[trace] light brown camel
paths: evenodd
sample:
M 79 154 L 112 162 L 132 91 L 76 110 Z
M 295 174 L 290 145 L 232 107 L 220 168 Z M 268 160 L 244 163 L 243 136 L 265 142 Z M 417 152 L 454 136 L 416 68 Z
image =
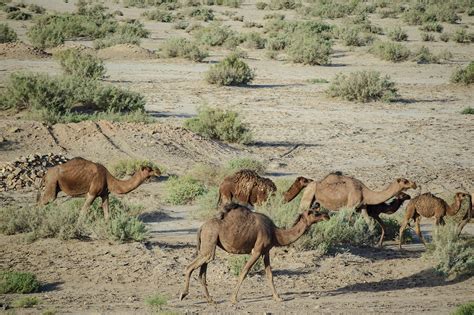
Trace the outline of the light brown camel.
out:
M 333 173 L 328 175 L 320 181 L 314 181 L 307 186 L 304 192 L 300 205 L 300 210 L 309 209 L 314 201 L 318 202 L 325 208 L 332 211 L 336 211 L 344 207 L 351 208 L 358 210 L 366 210 L 366 205 L 375 205 L 383 203 L 401 192 L 411 188 L 417 188 L 416 183 L 402 178 L 397 179 L 393 182 L 384 190 L 379 192 L 371 190 L 359 180 L 339 173 Z
M 301 190 L 308 186 L 309 183 L 313 182 L 313 180 L 301 176 L 296 178 L 296 179 L 287 191 L 283 193 L 284 201 L 286 203 L 290 202 L 299 194 Z
M 214 218 L 207 221 L 200 228 L 197 235 L 197 245 L 198 255 L 185 270 L 185 281 L 184 288 L 180 296 L 181 300 L 188 295 L 190 276 L 195 269 L 200 268 L 199 278 L 203 287 L 208 303 L 214 303 L 208 292 L 206 280 L 207 264 L 214 259 L 216 246 L 218 246 L 229 253 L 238 254 L 252 254 L 243 268 L 231 299 L 231 303 L 236 303 L 239 289 L 248 272 L 260 256 L 263 256 L 266 273 L 274 300 L 278 301 L 282 300 L 274 288 L 273 277 L 270 262 L 270 250 L 275 246 L 286 246 L 294 242 L 306 232 L 312 224 L 324 220 L 329 220 L 329 215 L 311 209 L 300 214 L 293 226 L 288 229 L 281 229 L 276 227 L 270 218 L 260 213 L 253 212 L 247 208 L 237 204 L 231 203 L 225 206 L 227 212 L 223 219 Z
M 86 200 L 81 211 L 81 216 L 86 214 L 90 206 L 97 197 L 101 197 L 105 220 L 109 219 L 109 193 L 120 194 L 125 194 L 135 189 L 148 178 L 152 176 L 161 176 L 160 170 L 147 167 L 143 167 L 138 171 L 128 180 L 117 180 L 103 165 L 78 157 L 76 157 L 63 164 L 50 168 L 43 178 L 42 183 L 46 187 L 42 197 L 38 191 L 38 204 L 44 205 L 56 199 L 59 192 L 62 191 L 70 196 L 75 197 L 86 195 Z
M 474 205 L 472 204 L 472 200 L 474 197 L 474 193 L 473 193 L 467 198 L 468 202 L 468 205 L 467 210 L 463 218 L 459 224 L 458 227 L 457 232 L 458 230 L 458 235 L 460 235 L 464 227 L 472 218 L 474 214 Z
M 381 213 L 388 214 L 392 214 L 396 212 L 402 205 L 405 201 L 411 199 L 409 195 L 403 192 L 398 193 L 390 203 L 383 203 L 375 205 L 367 205 L 367 211 L 368 215 L 374 219 L 381 227 L 381 235 L 378 244 L 379 248 L 383 246 L 383 242 L 385 231 L 385 226 L 382 220 L 379 216 Z
M 429 193 L 425 193 L 415 197 L 408 203 L 405 216 L 400 228 L 399 237 L 399 248 L 402 249 L 403 236 L 403 232 L 411 219 L 415 220 L 415 231 L 417 235 L 426 247 L 424 239 L 421 233 L 420 226 L 421 217 L 430 218 L 435 217 L 435 225 L 444 224 L 444 216 L 448 215 L 453 216 L 457 214 L 461 207 L 463 199 L 467 198 L 471 199 L 469 194 L 462 192 L 457 192 L 455 195 L 454 201 L 452 205 L 448 205 L 446 201 Z

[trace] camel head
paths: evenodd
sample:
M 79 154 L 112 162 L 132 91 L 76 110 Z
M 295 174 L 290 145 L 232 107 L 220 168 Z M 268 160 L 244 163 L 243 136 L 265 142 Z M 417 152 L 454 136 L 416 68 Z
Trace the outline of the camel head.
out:
M 146 179 L 154 176 L 159 177 L 161 174 L 161 170 L 160 172 L 159 168 L 154 168 L 147 166 L 142 166 L 140 170 L 138 171 L 141 176 L 141 177 Z
M 319 203 L 315 203 L 312 208 L 303 212 L 299 217 L 297 221 L 302 220 L 304 220 L 306 224 L 308 227 L 315 223 L 322 221 L 326 221 L 330 219 L 328 214 L 326 213 L 320 212 L 320 205 Z
M 410 200 L 411 198 L 411 196 L 403 192 L 401 192 L 397 194 L 396 197 L 398 199 L 403 201 Z
M 296 181 L 298 182 L 301 187 L 305 187 L 311 182 L 313 182 L 313 180 L 311 179 L 300 176 L 301 177 L 297 177 Z
M 461 192 L 457 192 L 455 195 L 455 199 L 460 201 L 464 199 L 465 198 L 472 197 L 467 193 Z
M 416 189 L 417 187 L 416 183 L 411 181 L 404 178 L 398 178 L 396 181 L 400 188 L 401 188 L 401 192 L 402 191 L 410 189 Z

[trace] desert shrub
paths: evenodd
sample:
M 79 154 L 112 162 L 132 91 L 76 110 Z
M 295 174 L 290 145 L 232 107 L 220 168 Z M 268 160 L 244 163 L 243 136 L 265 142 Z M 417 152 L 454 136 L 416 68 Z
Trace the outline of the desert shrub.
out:
M 20 11 L 20 8 L 17 6 L 10 6 L 6 5 L 4 6 L 3 6 L 2 10 L 7 13 L 18 11 Z
M 188 59 L 194 61 L 199 62 L 206 58 L 208 55 L 207 51 L 202 50 L 196 43 L 184 38 L 171 38 L 166 41 L 160 46 L 161 56 L 169 58 L 180 57 Z
M 155 309 L 160 310 L 168 303 L 168 299 L 165 297 L 159 294 L 156 294 L 146 299 L 146 304 Z
M 285 15 L 284 14 L 276 13 L 271 13 L 264 15 L 263 19 L 266 20 L 274 20 L 281 21 L 285 19 Z
M 421 32 L 421 37 L 422 41 L 434 41 L 435 39 L 434 35 L 430 33 L 423 32 L 422 34 Z
M 450 38 L 450 35 L 446 33 L 441 33 L 439 36 L 439 40 L 444 42 L 448 42 Z
M 462 28 L 458 28 L 452 35 L 453 42 L 454 41 L 458 43 L 469 43 L 471 40 L 469 35 L 466 30 Z
M 247 48 L 258 49 L 263 49 L 265 46 L 266 40 L 259 34 L 261 33 L 253 32 L 249 32 L 251 33 L 246 33 L 243 38 L 244 38 L 244 44 Z
M 90 96 L 88 102 L 90 104 L 94 104 L 99 111 L 124 112 L 132 112 L 137 111 L 144 110 L 145 102 L 144 97 L 139 93 L 128 90 L 111 85 L 106 85 L 98 87 Z
M 190 17 L 192 17 L 198 20 L 201 20 L 205 22 L 209 21 L 214 20 L 214 10 L 213 10 L 209 8 L 198 6 L 200 7 L 195 7 L 188 10 L 186 15 Z
M 231 54 L 217 64 L 210 67 L 210 68 L 206 74 L 206 79 L 208 83 L 227 86 L 234 85 L 245 85 L 251 82 L 254 78 L 254 73 L 252 69 L 243 61 L 235 54 Z
M 265 2 L 264 2 L 258 1 L 260 2 L 256 2 L 256 5 L 255 3 L 257 9 L 259 10 L 263 10 L 269 5 Z
M 377 14 L 378 13 L 380 18 L 382 19 L 389 18 L 397 18 L 399 13 L 399 11 L 395 9 L 391 8 L 381 8 L 377 10 Z
M 26 297 L 22 297 L 17 299 L 12 302 L 12 306 L 15 308 L 30 308 L 40 303 L 40 300 L 36 297 L 32 296 L 28 296 Z
M 270 4 L 269 2 L 268 7 L 271 10 L 284 10 L 284 9 L 288 10 L 292 10 L 296 8 L 297 6 L 297 4 L 295 0 L 270 0 Z
M 296 35 L 296 37 L 292 39 L 288 47 L 288 54 L 293 62 L 306 64 L 313 65 L 327 65 L 331 63 L 330 55 L 332 52 L 332 47 L 331 42 L 317 37 L 306 38 L 305 35 Z
M 229 160 L 225 167 L 226 171 L 226 173 L 233 173 L 240 170 L 244 169 L 248 169 L 253 170 L 260 174 L 264 173 L 266 169 L 266 165 L 260 161 L 254 159 L 248 158 L 234 158 L 236 159 Z
M 230 28 L 226 26 L 222 26 L 219 24 L 211 24 L 211 25 L 198 29 L 194 34 L 195 39 L 203 44 L 211 46 L 220 46 L 224 44 L 227 39 L 235 34 Z
M 380 73 L 376 71 L 357 71 L 347 75 L 341 73 L 337 74 L 326 93 L 332 97 L 339 97 L 351 101 L 365 102 L 381 100 L 386 101 L 393 100 L 397 94 L 397 90 L 394 82 L 392 82 L 388 76 L 382 77 Z
M 332 19 L 344 17 L 353 13 L 356 8 L 358 4 L 358 1 L 334 1 L 316 0 L 311 2 L 311 7 L 308 8 L 308 14 L 319 17 Z
M 474 61 L 471 61 L 468 66 L 465 67 L 467 68 L 460 68 L 456 70 L 455 70 L 451 76 L 451 82 L 454 83 L 459 83 L 467 85 L 474 83 Z
M 135 35 L 129 34 L 112 34 L 100 39 L 96 39 L 94 42 L 94 47 L 97 49 L 101 49 L 121 44 L 126 44 L 139 45 L 141 41 L 141 38 Z
M 440 59 L 439 57 L 431 53 L 429 49 L 427 47 L 423 46 L 422 47 L 413 53 L 413 61 L 417 62 L 418 64 L 422 64 L 439 63 Z
M 313 84 L 328 83 L 329 83 L 329 81 L 325 79 L 321 78 L 315 78 L 313 79 L 308 79 L 307 82 Z
M 40 287 L 40 283 L 34 274 L 27 272 L 4 271 L 0 271 L 0 294 L 17 293 L 25 294 L 39 291 Z
M 142 13 L 142 17 L 143 16 L 150 20 L 154 20 L 160 22 L 164 22 L 169 23 L 173 21 L 174 19 L 173 15 L 170 12 L 158 9 L 156 9 L 152 11 L 146 11 Z
M 21 11 L 12 11 L 14 12 L 9 12 L 7 15 L 7 19 L 18 20 L 30 20 L 32 17 L 33 16 L 29 13 Z
M 29 6 L 28 4 L 28 9 L 32 12 L 38 14 L 42 14 L 46 12 L 45 8 L 36 4 L 30 4 Z
M 244 28 L 263 28 L 263 25 L 262 24 L 251 21 L 245 21 L 243 25 Z
M 158 169 L 163 173 L 164 169 L 159 167 L 156 163 L 148 160 L 130 159 L 125 160 L 120 160 L 111 165 L 109 169 L 114 176 L 121 178 L 125 176 L 132 176 L 135 172 L 139 170 L 143 167 L 150 167 L 153 169 Z
M 435 269 L 442 274 L 446 276 L 457 276 L 466 275 L 470 276 L 474 274 L 474 248 L 472 239 L 468 240 L 463 239 L 458 236 L 456 224 L 448 222 L 446 225 L 437 227 L 433 232 L 432 237 L 432 242 L 427 245 L 427 250 L 424 256 L 436 264 Z
M 98 79 L 102 78 L 105 74 L 106 70 L 102 60 L 95 56 L 87 53 L 85 53 L 73 48 L 63 50 L 56 54 L 55 56 L 59 61 L 62 68 L 65 74 L 74 76 L 83 79 Z
M 193 211 L 192 217 L 196 219 L 203 220 L 211 219 L 212 217 L 216 216 L 218 212 L 217 207 L 218 197 L 219 195 L 217 186 L 211 186 L 207 191 L 207 192 L 201 195 L 196 198 L 196 202 L 199 208 L 194 212 Z
M 469 106 L 465 108 L 461 111 L 461 114 L 470 115 L 474 115 L 474 108 Z
M 201 183 L 195 179 L 188 176 L 184 176 L 180 177 L 172 176 L 167 180 L 166 185 L 166 194 L 165 201 L 171 204 L 176 205 L 183 205 L 191 202 L 197 197 L 206 193 L 206 187 Z
M 243 144 L 250 142 L 251 138 L 251 133 L 247 125 L 241 122 L 238 113 L 231 111 L 226 111 L 219 109 L 213 109 L 206 106 L 198 108 L 198 116 L 186 120 L 185 127 L 196 133 L 197 133 L 206 138 L 230 142 L 245 143 Z
M 0 23 L 0 43 L 15 42 L 17 39 L 17 35 L 15 31 L 6 24 L 4 23 Z
M 145 28 L 143 23 L 138 20 L 132 19 L 128 20 L 123 23 L 120 23 L 118 27 L 115 32 L 115 34 L 134 36 L 141 38 L 145 38 L 149 36 L 150 32 L 146 29 Z
M 187 20 L 179 20 L 175 22 L 173 26 L 176 29 L 183 29 L 183 30 L 187 28 L 190 24 Z
M 460 18 L 456 13 L 456 5 L 451 2 L 431 4 L 417 2 L 412 5 L 403 13 L 402 17 L 404 21 L 411 25 L 420 25 L 424 23 L 435 22 L 443 22 L 456 23 Z
M 251 256 L 246 254 L 244 255 L 233 255 L 228 257 L 227 261 L 229 270 L 230 270 L 231 274 L 235 276 L 239 276 L 242 270 L 246 263 L 250 258 Z M 261 256 L 252 267 L 249 271 L 250 272 L 248 273 L 261 271 L 263 268 L 263 259 Z
M 468 302 L 457 307 L 451 315 L 470 315 L 474 314 L 474 302 Z
M 408 59 L 410 55 L 410 50 L 406 47 L 399 43 L 387 42 L 376 42 L 373 46 L 369 51 L 383 60 L 395 62 L 399 62 L 404 61 Z
M 396 41 L 405 41 L 408 39 L 408 35 L 405 30 L 403 30 L 400 26 L 396 26 L 395 28 L 390 29 L 387 33 L 387 35 L 391 40 Z
M 369 35 L 363 33 L 360 27 L 356 26 L 346 26 L 339 29 L 338 34 L 339 38 L 343 41 L 346 46 L 364 46 L 372 42 L 374 37 L 369 34 Z
M 427 23 L 420 26 L 419 28 L 421 31 L 430 32 L 436 32 L 440 33 L 443 31 L 443 27 L 440 23 L 436 22 L 429 22 L 431 23 Z
M 148 237 L 148 231 L 144 223 L 140 221 L 137 217 L 133 217 L 123 212 L 119 212 L 112 218 L 109 227 L 109 239 L 111 239 L 123 243 L 132 240 L 138 242 L 145 241 Z

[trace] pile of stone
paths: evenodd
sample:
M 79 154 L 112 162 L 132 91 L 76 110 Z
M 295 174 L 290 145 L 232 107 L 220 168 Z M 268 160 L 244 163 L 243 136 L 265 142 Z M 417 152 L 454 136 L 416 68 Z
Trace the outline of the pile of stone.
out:
M 0 191 L 14 190 L 18 190 L 30 187 L 38 187 L 48 168 L 68 161 L 68 158 L 62 155 L 58 155 L 50 153 L 49 154 L 41 155 L 37 154 L 21 157 L 17 160 L 9 163 L 0 168 Z

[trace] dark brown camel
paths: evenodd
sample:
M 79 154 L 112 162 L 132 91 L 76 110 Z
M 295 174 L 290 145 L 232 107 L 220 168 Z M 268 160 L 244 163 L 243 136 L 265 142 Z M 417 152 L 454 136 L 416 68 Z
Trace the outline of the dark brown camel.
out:
M 90 206 L 97 197 L 101 197 L 105 220 L 109 219 L 109 193 L 120 194 L 125 194 L 135 189 L 148 178 L 152 176 L 161 176 L 160 170 L 147 167 L 143 167 L 138 171 L 128 180 L 117 180 L 103 165 L 78 157 L 76 157 L 63 164 L 50 168 L 45 175 L 42 181 L 45 187 L 42 197 L 38 193 L 38 204 L 44 205 L 56 199 L 59 192 L 62 191 L 70 196 L 75 197 L 86 195 L 86 200 L 81 211 L 81 216 L 86 214 Z
M 403 204 L 407 200 L 412 198 L 406 193 L 401 192 L 389 203 L 383 203 L 375 205 L 367 205 L 367 211 L 368 215 L 374 219 L 378 223 L 381 228 L 381 235 L 378 244 L 379 248 L 383 246 L 383 242 L 385 231 L 385 226 L 382 220 L 379 216 L 381 213 L 387 214 L 392 214 L 396 212 Z
M 435 225 L 444 224 L 444 218 L 446 215 L 453 216 L 457 214 L 461 207 L 462 202 L 465 197 L 470 199 L 470 195 L 463 192 L 459 192 L 455 194 L 454 202 L 452 205 L 448 205 L 446 201 L 429 193 L 425 193 L 415 197 L 408 203 L 405 216 L 400 228 L 399 237 L 399 248 L 402 249 L 403 236 L 403 232 L 411 219 L 415 220 L 415 232 L 424 245 L 426 246 L 425 241 L 421 233 L 420 226 L 421 217 L 430 218 L 435 217 Z
M 226 213 L 223 219 L 214 218 L 207 221 L 200 228 L 197 235 L 197 245 L 198 255 L 185 270 L 185 281 L 184 288 L 180 296 L 181 300 L 188 295 L 190 278 L 192 273 L 195 269 L 200 268 L 199 278 L 203 286 L 204 292 L 209 303 L 214 303 L 208 292 L 206 280 L 207 264 L 214 259 L 216 246 L 218 246 L 229 253 L 238 254 L 252 254 L 242 270 L 237 285 L 231 299 L 231 303 L 236 303 L 239 289 L 248 272 L 260 256 L 263 256 L 266 273 L 274 300 L 278 301 L 282 300 L 276 291 L 273 282 L 273 277 L 270 262 L 270 250 L 275 246 L 286 246 L 294 242 L 306 232 L 312 224 L 324 220 L 329 220 L 329 216 L 324 213 L 320 213 L 314 210 L 308 210 L 300 214 L 293 226 L 288 229 L 281 229 L 276 227 L 270 218 L 260 213 L 253 212 L 247 208 L 237 204 L 232 203 L 225 206 Z

